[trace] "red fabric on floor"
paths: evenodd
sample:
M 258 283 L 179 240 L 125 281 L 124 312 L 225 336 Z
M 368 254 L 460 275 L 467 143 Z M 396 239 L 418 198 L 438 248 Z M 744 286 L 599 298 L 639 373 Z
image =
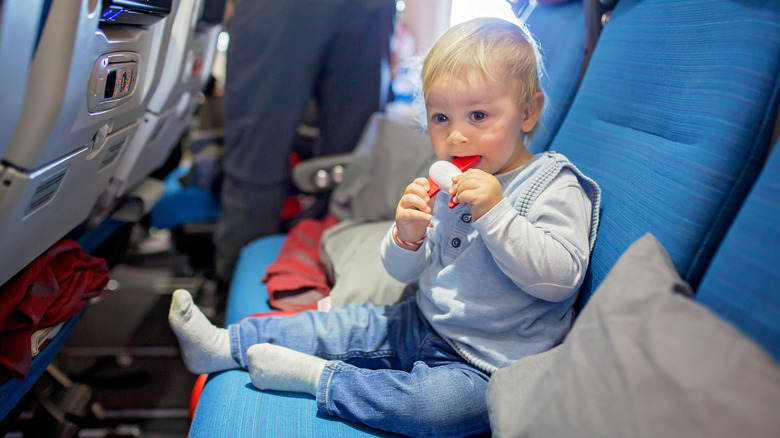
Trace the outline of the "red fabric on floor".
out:
M 38 329 L 55 325 L 74 317 L 85 305 L 88 300 L 101 294 L 109 280 L 107 264 L 104 259 L 91 256 L 82 252 L 80 247 L 75 241 L 64 239 L 55 244 L 0 288 L 0 377 L 14 377 L 21 380 L 25 378 L 30 367 L 32 358 L 31 347 L 31 336 Z
M 322 219 L 309 219 L 299 222 L 288 232 L 277 259 L 270 265 L 261 281 L 265 282 L 269 298 L 269 304 L 276 309 L 287 310 L 301 310 L 316 309 L 318 300 L 329 295 L 331 285 L 328 284 L 325 270 L 320 258 L 320 243 L 323 232 L 340 221 L 334 216 L 328 215 Z

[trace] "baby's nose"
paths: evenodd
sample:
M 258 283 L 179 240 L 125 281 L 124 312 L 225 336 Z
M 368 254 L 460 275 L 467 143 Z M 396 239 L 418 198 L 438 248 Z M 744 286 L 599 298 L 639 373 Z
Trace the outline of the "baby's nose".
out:
M 459 130 L 451 130 L 447 138 L 447 141 L 452 144 L 458 144 L 468 142 L 468 138 Z

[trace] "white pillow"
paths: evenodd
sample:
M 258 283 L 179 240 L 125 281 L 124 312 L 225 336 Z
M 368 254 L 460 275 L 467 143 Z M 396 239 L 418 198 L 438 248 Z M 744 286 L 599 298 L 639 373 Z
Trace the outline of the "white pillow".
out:
M 397 303 L 416 291 L 416 286 L 407 286 L 392 278 L 384 268 L 380 255 L 380 243 L 392 225 L 393 221 L 358 223 L 351 221 L 343 221 L 327 230 L 322 237 L 320 255 L 330 281 L 333 286 L 330 292 L 331 305 L 341 305 L 349 303 L 357 303 L 370 302 L 376 305 L 385 305 Z

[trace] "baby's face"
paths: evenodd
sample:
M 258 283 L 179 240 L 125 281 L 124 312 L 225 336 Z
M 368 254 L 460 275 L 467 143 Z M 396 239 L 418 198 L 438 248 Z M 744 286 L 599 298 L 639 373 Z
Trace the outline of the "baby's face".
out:
M 434 151 L 439 159 L 446 160 L 464 156 L 480 155 L 482 159 L 476 167 L 491 174 L 500 174 L 514 169 L 526 163 L 531 155 L 523 145 L 524 132 L 530 132 L 537 119 L 529 121 L 523 106 L 518 105 L 510 87 L 497 82 L 479 79 L 466 81 L 455 78 L 442 78 L 433 83 L 428 92 L 426 104 L 429 131 Z

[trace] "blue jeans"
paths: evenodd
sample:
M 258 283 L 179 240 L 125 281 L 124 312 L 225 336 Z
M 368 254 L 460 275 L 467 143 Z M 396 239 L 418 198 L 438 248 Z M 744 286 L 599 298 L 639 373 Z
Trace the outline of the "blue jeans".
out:
M 490 429 L 485 394 L 490 375 L 466 363 L 451 346 L 435 332 L 421 314 L 413 298 L 393 306 L 377 307 L 371 304 L 352 304 L 334 308 L 328 313 L 311 311 L 292 316 L 248 318 L 228 327 L 234 357 L 244 368 L 248 365 L 247 350 L 252 344 L 269 342 L 329 360 L 320 378 L 316 396 L 317 406 L 321 412 L 380 429 L 413 436 L 467 436 L 486 432 Z

